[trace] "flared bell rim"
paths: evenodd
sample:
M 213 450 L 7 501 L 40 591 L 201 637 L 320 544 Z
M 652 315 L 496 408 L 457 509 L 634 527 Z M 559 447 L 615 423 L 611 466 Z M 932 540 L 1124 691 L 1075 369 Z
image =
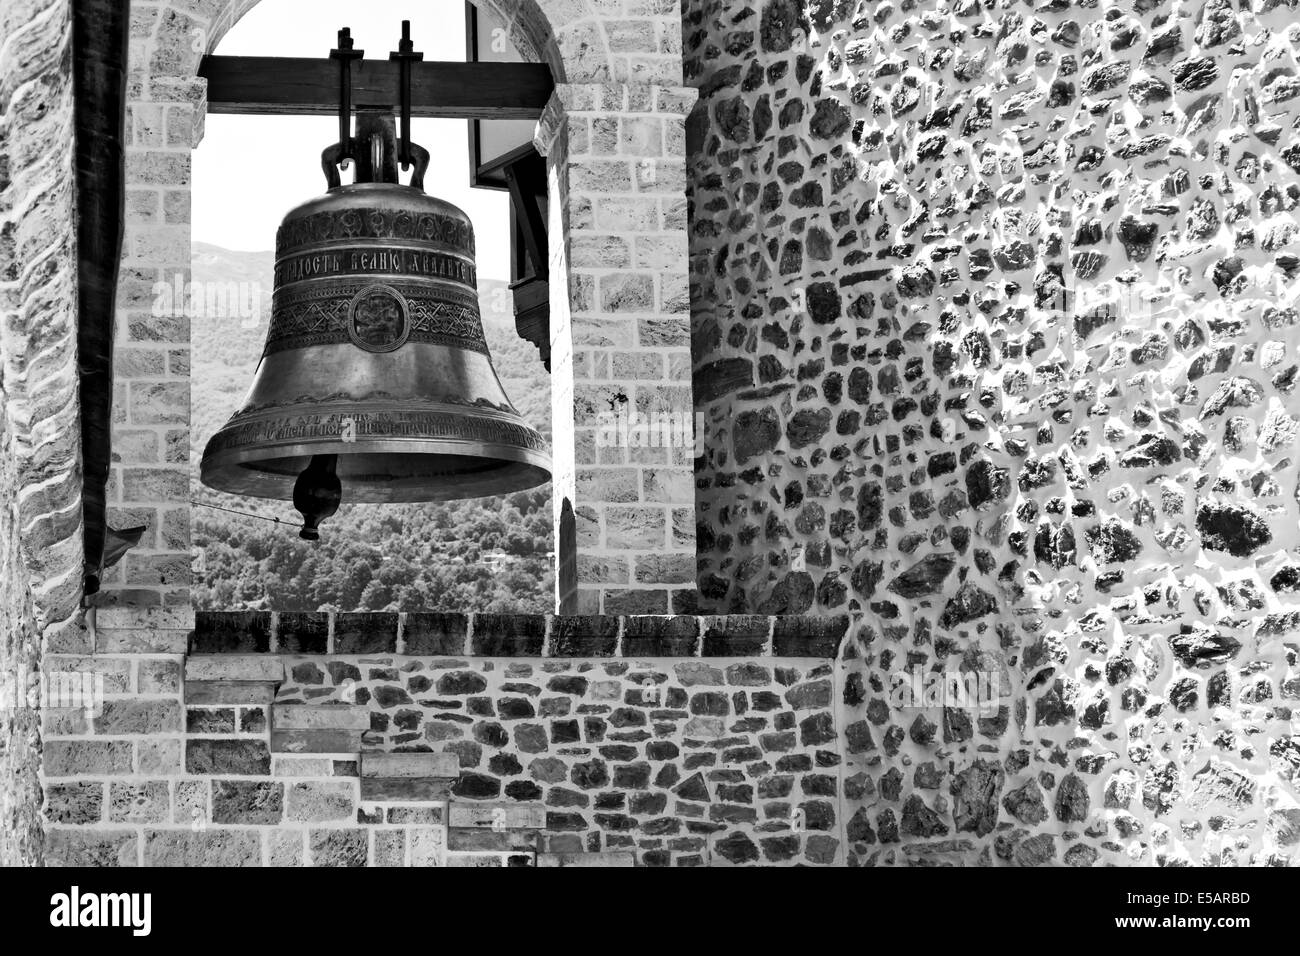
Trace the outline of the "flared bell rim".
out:
M 205 454 L 200 465 L 200 482 L 214 490 L 251 497 L 291 501 L 294 483 L 314 455 L 338 455 L 343 504 L 367 504 L 443 502 L 508 494 L 535 488 L 551 480 L 551 459 L 542 452 L 517 446 L 485 444 L 481 441 L 437 439 L 386 439 L 361 442 L 320 441 L 228 448 Z M 353 477 L 353 460 L 398 455 L 417 473 L 406 477 L 383 476 L 382 480 L 358 480 Z M 454 470 L 437 466 L 469 461 L 479 466 L 471 470 Z

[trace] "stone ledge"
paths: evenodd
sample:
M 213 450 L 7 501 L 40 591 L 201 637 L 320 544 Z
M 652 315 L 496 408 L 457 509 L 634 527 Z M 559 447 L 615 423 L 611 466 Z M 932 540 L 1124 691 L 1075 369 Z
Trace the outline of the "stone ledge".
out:
M 634 854 L 630 851 L 611 851 L 613 852 L 537 853 L 535 866 L 540 867 L 635 867 Z
M 194 655 L 186 658 L 184 673 L 184 700 L 187 705 L 228 704 L 265 705 L 271 703 L 279 686 L 285 680 L 285 667 L 279 658 L 242 655 L 219 655 Z
M 190 655 L 185 662 L 185 681 L 221 681 L 225 680 L 282 683 L 286 675 L 282 659 L 272 656 L 261 657 L 248 655 L 234 655 L 213 654 L 209 655 Z
M 213 681 L 186 681 L 184 685 L 184 702 L 188 705 L 211 705 L 218 704 L 249 705 L 266 705 L 272 702 L 276 693 L 277 683 L 264 681 L 215 680 Z
M 497 830 L 488 828 L 468 827 L 449 827 L 447 833 L 447 844 L 449 852 L 536 853 L 540 834 L 534 830 Z
M 357 705 L 329 705 L 317 706 L 297 704 L 271 706 L 271 752 L 276 753 L 359 753 L 361 749 L 361 736 L 370 726 L 370 708 Z
M 546 809 L 542 804 L 468 803 L 449 803 L 448 825 L 455 828 L 475 829 L 540 830 L 545 828 Z
M 476 868 L 493 867 L 521 867 L 525 868 L 534 866 L 534 853 L 527 851 L 515 853 L 472 852 L 447 852 L 443 866 Z
M 482 613 L 414 612 L 281 613 L 260 611 L 232 612 L 198 611 L 188 642 L 190 654 L 233 655 L 321 654 L 558 658 L 662 658 L 681 657 L 800 658 L 836 659 L 845 638 L 863 616 L 659 615 L 545 615 Z
M 403 753 L 362 751 L 359 760 L 360 798 L 363 802 L 400 801 L 433 801 L 446 799 L 454 782 L 460 775 L 459 756 L 450 752 L 429 753 L 421 752 Z

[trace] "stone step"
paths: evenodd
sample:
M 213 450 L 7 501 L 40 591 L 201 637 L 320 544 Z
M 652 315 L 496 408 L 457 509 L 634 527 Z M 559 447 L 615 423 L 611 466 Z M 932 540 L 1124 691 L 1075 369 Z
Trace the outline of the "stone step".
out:
M 359 768 L 361 800 L 367 802 L 430 801 L 445 800 L 460 773 L 459 758 L 455 753 L 394 753 L 361 751 Z
M 368 707 L 356 705 L 320 705 L 285 704 L 271 706 L 271 751 L 278 753 L 359 753 L 361 749 L 361 736 L 370 726 L 370 715 Z

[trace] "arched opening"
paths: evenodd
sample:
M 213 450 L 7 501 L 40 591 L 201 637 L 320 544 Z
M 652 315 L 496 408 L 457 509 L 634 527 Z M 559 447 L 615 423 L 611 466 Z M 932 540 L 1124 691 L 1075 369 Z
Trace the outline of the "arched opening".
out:
M 192 593 L 195 607 L 209 609 L 271 608 L 284 611 L 347 610 L 447 610 L 546 611 L 553 604 L 554 572 L 550 484 L 512 493 L 440 503 L 375 505 L 344 502 L 322 527 L 319 542 L 298 539 L 292 502 L 222 493 L 198 482 L 198 460 L 209 440 L 247 401 L 248 387 L 262 356 L 271 313 L 276 228 L 286 211 L 325 192 L 319 152 L 337 140 L 337 119 L 326 115 L 212 114 L 194 156 L 192 199 L 192 272 L 187 301 L 191 341 L 191 423 L 190 446 Z M 412 140 L 429 148 L 430 164 L 424 179 L 426 191 L 464 210 L 474 227 L 479 311 L 491 359 L 507 395 L 526 421 L 549 439 L 551 384 L 533 346 L 516 335 L 510 281 L 511 210 L 506 192 L 471 187 L 466 121 L 416 117 L 412 122 Z M 317 2 L 307 23 L 292 0 L 264 0 L 227 33 L 213 52 L 226 56 L 320 57 L 335 44 L 337 27 L 346 25 L 368 60 L 385 60 L 405 18 L 426 60 L 453 61 L 465 59 L 465 21 L 458 0 L 446 0 L 414 9 L 405 0 L 375 0 L 362 11 L 342 0 Z M 504 28 L 485 17 L 484 24 L 503 48 L 509 44 Z
M 694 507 L 689 448 L 602 442 L 608 409 L 635 409 L 641 418 L 691 420 L 684 127 L 696 91 L 681 87 L 680 14 L 676 9 L 607 12 L 584 0 L 542 5 L 536 0 L 483 0 L 475 6 L 496 14 L 508 38 L 529 62 L 547 64 L 556 84 L 537 121 L 534 142 L 546 162 L 553 529 L 564 519 L 556 502 L 571 502 L 573 550 L 568 592 L 555 591 L 553 605 L 585 613 L 665 613 L 684 606 L 694 586 Z M 258 2 L 247 0 L 176 0 L 158 5 L 133 5 L 128 99 L 125 227 L 114 361 L 113 463 L 108 495 L 111 526 L 147 528 L 136 545 L 107 572 L 96 604 L 186 608 L 191 604 L 190 479 L 190 321 L 183 315 L 156 313 L 158 283 L 190 282 L 192 151 L 203 139 L 209 91 L 199 63 Z M 403 16 L 429 5 L 411 2 Z M 319 17 L 318 5 L 299 5 Z

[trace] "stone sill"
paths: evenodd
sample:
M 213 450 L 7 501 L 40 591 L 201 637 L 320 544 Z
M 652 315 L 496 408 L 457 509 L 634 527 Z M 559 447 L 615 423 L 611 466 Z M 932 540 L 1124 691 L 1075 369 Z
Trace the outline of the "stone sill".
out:
M 861 615 L 813 616 L 574 616 L 423 612 L 347 612 L 296 613 L 259 611 L 197 611 L 189 643 L 190 654 L 374 655 L 560 658 L 639 658 L 708 657 L 836 659 L 844 637 Z

